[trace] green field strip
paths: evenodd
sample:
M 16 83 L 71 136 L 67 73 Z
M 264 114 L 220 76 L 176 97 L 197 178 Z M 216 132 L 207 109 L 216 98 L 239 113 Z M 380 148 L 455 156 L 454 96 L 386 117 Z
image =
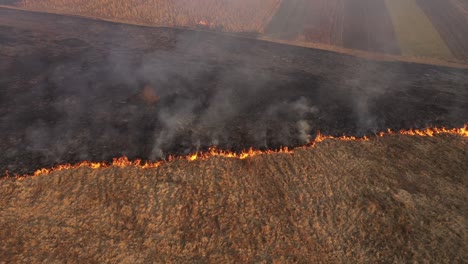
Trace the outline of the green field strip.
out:
M 415 0 L 385 0 L 386 5 L 392 21 L 402 54 L 406 56 L 427 57 L 432 57 L 446 59 L 453 59 L 454 57 L 452 53 L 438 32 L 424 12 L 419 7 Z

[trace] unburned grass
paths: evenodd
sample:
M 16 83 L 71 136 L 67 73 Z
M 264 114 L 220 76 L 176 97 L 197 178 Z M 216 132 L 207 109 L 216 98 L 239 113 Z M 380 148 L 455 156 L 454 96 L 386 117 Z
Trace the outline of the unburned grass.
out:
M 452 136 L 420 137 L 395 135 L 362 142 L 327 140 L 313 148 L 298 150 L 293 154 L 277 154 L 256 156 L 245 160 L 229 159 L 217 157 L 192 162 L 179 160 L 154 169 L 124 168 L 111 168 L 95 170 L 84 168 L 57 172 L 44 176 L 26 178 L 22 180 L 8 179 L 0 181 L 0 259 L 9 262 L 69 261 L 146 263 L 151 262 L 321 262 L 336 263 L 425 262 L 452 263 L 461 262 L 466 254 L 466 231 L 464 227 L 466 204 L 467 139 Z
M 279 4 L 280 0 L 245 0 L 227 1 L 205 0 L 172 0 L 168 1 L 160 0 L 83 0 L 20 0 L 16 5 L 23 8 L 46 11 L 51 11 L 70 14 L 111 19 L 121 21 L 153 25 L 164 26 L 194 27 L 201 22 L 208 25 L 202 27 L 232 32 L 260 32 L 269 20 L 276 10 Z

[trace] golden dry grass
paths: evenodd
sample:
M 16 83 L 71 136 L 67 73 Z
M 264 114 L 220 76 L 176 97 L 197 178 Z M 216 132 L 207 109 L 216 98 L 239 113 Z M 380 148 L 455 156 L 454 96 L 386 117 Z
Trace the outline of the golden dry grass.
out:
M 83 168 L 19 180 L 11 179 L 0 181 L 0 260 L 8 262 L 60 262 L 64 261 L 94 263 L 202 262 L 229 263 L 261 262 L 282 263 L 286 262 L 319 263 L 406 263 L 410 262 L 461 263 L 467 258 L 466 229 L 468 152 L 467 139 L 445 136 L 426 138 L 403 136 L 390 136 L 365 142 L 345 142 L 330 140 L 320 143 L 316 148 L 299 150 L 292 154 L 279 154 L 259 156 L 244 160 L 213 158 L 206 161 L 176 161 L 155 169 L 113 168 L 94 170 Z
M 222 30 L 232 32 L 261 32 L 269 20 L 279 6 L 281 0 L 244 0 L 228 1 L 206 0 L 87 0 L 21 0 L 15 5 L 23 8 L 46 11 L 52 11 L 61 13 L 103 18 L 138 23 L 153 25 L 193 27 L 201 21 L 220 27 Z

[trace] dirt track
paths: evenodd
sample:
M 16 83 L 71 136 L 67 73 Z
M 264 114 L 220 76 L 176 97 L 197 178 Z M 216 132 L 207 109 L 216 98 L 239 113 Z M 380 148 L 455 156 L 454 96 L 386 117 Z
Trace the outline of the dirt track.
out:
M 82 169 L 58 172 L 35 178 L 30 177 L 20 181 L 12 179 L 0 180 L 0 259 L 7 262 L 48 262 L 68 260 L 74 262 L 100 263 L 104 261 L 130 263 L 167 262 L 223 262 L 232 263 L 236 262 L 369 263 L 406 263 L 410 262 L 463 263 L 467 258 L 466 234 L 468 150 L 467 139 L 443 136 L 424 138 L 404 136 L 392 136 L 361 142 L 326 141 L 311 149 L 297 151 L 293 154 L 279 154 L 259 156 L 244 160 L 213 158 L 206 161 L 178 161 L 164 165 L 156 169 L 114 168 L 96 170 Z
M 419 128 L 430 126 L 462 127 L 468 120 L 468 72 L 465 70 L 398 62 L 376 62 L 340 54 L 201 32 L 173 29 L 140 27 L 69 17 L 0 9 L 0 70 L 7 74 L 1 75 L 0 138 L 0 171 L 9 170 L 11 174 L 31 173 L 35 169 L 61 163 L 89 160 L 103 161 L 125 155 L 130 158 L 157 159 L 169 153 L 184 154 L 216 145 L 226 149 L 237 150 L 250 147 L 261 148 L 301 145 L 314 137 L 317 132 L 335 135 L 358 135 L 371 134 L 389 128 L 396 129 Z

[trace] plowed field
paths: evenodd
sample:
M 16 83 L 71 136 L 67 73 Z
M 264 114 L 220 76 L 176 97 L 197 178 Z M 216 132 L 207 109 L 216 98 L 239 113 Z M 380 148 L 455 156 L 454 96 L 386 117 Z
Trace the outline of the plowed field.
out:
M 447 1 L 439 0 L 418 0 L 417 3 L 429 18 L 433 25 L 437 30 L 455 57 L 468 60 L 468 14 L 463 7 L 447 3 Z

